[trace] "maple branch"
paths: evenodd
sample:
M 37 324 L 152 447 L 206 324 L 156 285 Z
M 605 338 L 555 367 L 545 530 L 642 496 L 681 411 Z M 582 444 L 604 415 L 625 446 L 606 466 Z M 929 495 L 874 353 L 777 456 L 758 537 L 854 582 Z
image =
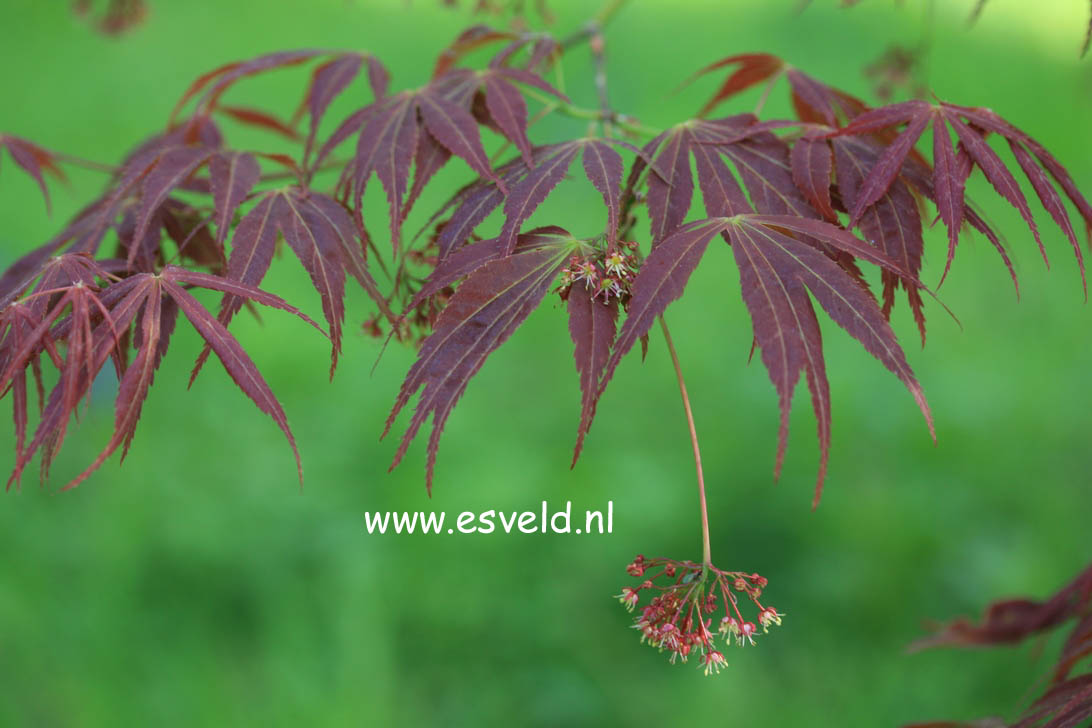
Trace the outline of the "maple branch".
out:
M 702 523 L 703 541 L 703 564 L 707 569 L 712 566 L 709 522 L 700 449 L 691 407 L 679 359 L 664 317 L 660 315 L 659 320 L 664 338 L 669 351 L 676 374 L 687 420 L 694 456 L 698 482 Z
M 299 171 L 286 170 L 281 172 L 275 172 L 262 174 L 258 181 L 262 182 L 267 182 L 299 179 Z M 312 176 L 321 172 L 325 172 L 343 168 L 349 163 L 345 160 L 329 159 L 319 165 L 309 170 Z
M 601 32 L 596 32 L 588 42 L 593 56 L 595 67 L 595 73 L 594 78 L 598 97 L 604 136 L 611 137 L 615 114 L 610 106 L 607 82 L 605 48 L 605 41 Z
M 523 89 L 527 96 L 543 103 L 548 114 L 556 111 L 573 118 L 603 122 L 609 122 L 617 127 L 635 135 L 654 136 L 660 133 L 660 130 L 647 127 L 639 123 L 631 116 L 610 111 L 606 113 L 597 109 L 588 109 L 552 99 L 531 89 Z
M 607 0 L 599 12 L 580 29 L 560 41 L 559 45 L 562 52 L 566 51 L 577 45 L 590 39 L 595 35 L 601 32 L 617 13 L 629 0 Z

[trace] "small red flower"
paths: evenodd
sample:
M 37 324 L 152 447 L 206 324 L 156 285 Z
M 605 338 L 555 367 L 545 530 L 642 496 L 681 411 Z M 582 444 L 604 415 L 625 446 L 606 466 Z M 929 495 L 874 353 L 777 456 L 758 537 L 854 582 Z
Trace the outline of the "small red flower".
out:
M 718 674 L 722 668 L 728 664 L 723 654 L 717 650 L 711 650 L 702 657 L 702 665 L 705 675 L 709 675 L 712 672 Z

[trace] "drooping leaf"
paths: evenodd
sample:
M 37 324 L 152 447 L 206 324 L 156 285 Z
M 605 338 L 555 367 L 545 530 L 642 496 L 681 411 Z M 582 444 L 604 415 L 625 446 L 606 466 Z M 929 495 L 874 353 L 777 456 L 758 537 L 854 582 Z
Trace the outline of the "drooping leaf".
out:
M 706 213 L 711 217 L 725 217 L 753 212 L 751 205 L 719 151 L 715 147 L 705 144 L 693 144 L 691 149 L 695 162 L 695 167 Z
M 555 245 L 497 259 L 479 267 L 460 285 L 437 321 L 433 333 L 424 341 L 417 359 L 405 379 L 384 431 L 385 436 L 399 413 L 417 391 L 421 391 L 420 398 L 392 463 L 392 468 L 401 461 L 420 428 L 431 414 L 433 422 L 427 450 L 426 485 L 431 494 L 435 459 L 441 434 L 450 412 L 488 356 L 511 335 L 543 299 L 571 251 L 570 245 Z
M 456 63 L 468 53 L 487 44 L 510 39 L 516 36 L 510 32 L 497 30 L 485 25 L 475 25 L 461 32 L 459 36 L 446 48 L 442 51 L 438 57 L 433 70 L 433 77 L 437 78 L 443 75 Z
M 303 103 L 309 111 L 310 127 L 305 149 L 304 158 L 308 158 L 322 119 L 331 102 L 346 89 L 362 68 L 364 57 L 356 52 L 338 56 L 316 67 L 312 74 L 312 79 Z
M 647 156 L 652 157 L 653 150 L 659 150 L 655 157 L 658 172 L 648 175 L 648 210 L 652 226 L 652 239 L 654 247 L 674 231 L 684 220 L 691 204 L 693 193 L 693 182 L 691 173 L 689 153 L 691 134 L 689 127 L 684 125 L 670 130 L 646 145 L 643 150 Z
M 202 305 L 181 287 L 165 276 L 163 280 L 164 292 L 172 298 L 199 334 L 218 356 L 232 380 L 255 404 L 261 411 L 269 415 L 283 432 L 288 440 L 296 460 L 298 477 L 302 486 L 303 476 L 302 463 L 283 409 L 252 361 L 235 339 Z M 291 310 L 286 304 L 280 307 Z
M 617 298 L 605 303 L 585 280 L 573 285 L 567 296 L 567 306 L 569 330 L 574 346 L 574 357 L 579 375 L 581 395 L 581 413 L 572 462 L 573 467 L 580 455 L 585 437 L 593 420 L 599 393 L 599 381 L 608 360 L 615 335 L 618 311 Z
M 701 110 L 698 116 L 705 116 L 720 103 L 757 84 L 767 80 L 774 81 L 782 74 L 787 78 L 791 93 L 791 100 L 800 120 L 836 127 L 851 119 L 868 108 L 863 102 L 849 94 L 833 88 L 790 66 L 778 57 L 767 54 L 742 54 L 725 58 L 696 72 L 684 85 L 707 73 L 727 67 L 735 69 Z
M 193 99 L 204 91 L 197 105 L 207 115 L 216 105 L 223 93 L 235 83 L 245 77 L 268 71 L 301 64 L 328 52 L 319 50 L 298 50 L 272 53 L 246 61 L 228 63 L 198 77 L 183 94 L 172 112 L 169 126 L 173 126 L 182 109 Z
M 261 282 L 273 259 L 278 233 L 282 236 L 309 274 L 319 296 L 329 328 L 332 345 L 331 358 L 331 377 L 335 369 L 341 346 L 341 333 L 344 316 L 345 277 L 352 275 L 377 303 L 383 300 L 365 262 L 358 232 L 348 212 L 335 200 L 319 193 L 291 187 L 267 193 L 241 221 L 235 232 L 227 265 L 227 278 L 252 287 Z M 242 306 L 243 299 L 229 293 L 222 301 L 218 321 L 225 327 Z M 199 357 L 192 376 L 196 377 L 210 351 L 208 346 Z
M 845 92 L 827 85 L 796 69 L 789 69 L 786 74 L 791 90 L 790 98 L 797 115 L 802 121 L 836 127 L 853 118 L 868 109 L 867 105 L 859 99 Z
M 491 73 L 485 80 L 485 99 L 490 115 L 508 139 L 512 141 L 523 156 L 526 163 L 531 166 L 531 143 L 527 136 L 528 113 L 526 104 L 519 90 L 499 76 Z
M 260 168 L 254 156 L 248 153 L 222 152 L 209 157 L 209 178 L 216 211 L 214 223 L 217 232 L 215 241 L 222 245 L 226 238 L 235 213 L 260 178 Z
M 504 187 L 492 170 L 487 156 L 481 143 L 476 122 L 468 111 L 439 94 L 426 91 L 417 96 L 422 119 L 429 132 L 454 155 L 463 159 L 475 171 L 484 178 L 489 179 Z
M 386 190 L 390 207 L 392 239 L 396 252 L 399 246 L 401 224 L 409 209 L 403 202 L 407 187 L 411 162 L 416 158 L 421 165 L 410 200 L 415 200 L 424 184 L 451 157 L 444 153 L 435 153 L 428 146 L 433 140 L 452 155 L 460 157 L 479 175 L 499 185 L 503 194 L 504 185 L 492 170 L 480 139 L 475 119 L 462 103 L 468 103 L 477 82 L 461 84 L 460 88 L 469 90 L 469 95 L 445 86 L 446 79 L 442 79 L 414 94 L 406 92 L 383 101 L 369 117 L 360 132 L 356 156 L 352 164 L 354 204 L 361 222 L 359 211 L 367 180 L 374 170 Z M 430 134 L 431 140 L 418 144 L 420 134 Z M 452 100 L 451 95 L 461 100 Z
M 918 202 L 908 185 L 901 180 L 895 180 L 883 196 L 864 212 L 857 226 L 865 239 L 900 263 L 901 267 L 916 277 L 920 274 L 923 252 L 922 223 L 918 208 Z M 869 148 L 844 137 L 832 139 L 834 153 L 839 195 L 847 208 L 851 209 L 859 198 L 862 183 L 874 158 Z M 918 290 L 912 286 L 906 288 L 910 304 L 924 345 L 926 333 L 922 301 Z M 885 315 L 889 315 L 894 302 L 895 290 L 901 281 L 887 270 L 883 272 L 883 310 Z
M 59 376 L 45 402 L 34 435 L 17 456 L 8 484 L 18 483 L 25 468 L 39 451 L 42 458 L 41 475 L 46 478 L 54 455 L 63 443 L 68 423 L 74 414 L 79 402 L 87 396 L 96 375 L 111 355 L 116 354 L 119 346 L 119 332 L 125 330 L 144 302 L 145 291 L 140 287 L 144 280 L 144 273 L 113 284 L 103 295 L 82 282 L 66 290 L 49 312 L 43 315 L 36 331 L 24 341 L 25 347 L 9 360 L 10 364 L 4 375 L 5 380 L 29 358 L 32 364 L 38 355 L 35 350 L 48 352 L 59 372 Z M 69 345 L 63 362 L 53 348 L 53 335 L 66 337 Z M 71 303 L 65 322 L 50 330 L 52 325 Z M 93 318 L 99 314 L 103 316 L 97 323 Z M 80 304 L 81 299 L 93 305 Z
M 710 240 L 730 226 L 729 218 L 714 218 L 684 225 L 662 240 L 647 257 L 632 285 L 632 293 L 625 321 L 620 329 L 599 385 L 600 397 L 621 360 L 648 331 L 670 303 L 681 296 L 686 284 L 705 251 Z
M 787 426 L 792 394 L 802 369 L 807 375 L 819 428 L 821 459 L 816 488 L 816 504 L 821 493 L 829 447 L 830 419 L 829 390 L 825 374 L 819 331 L 808 293 L 815 298 L 836 323 L 861 342 L 867 350 L 905 383 L 920 407 L 932 432 L 932 419 L 921 390 L 879 306 L 859 282 L 817 247 L 785 235 L 785 229 L 842 253 L 875 263 L 918 289 L 916 277 L 883 252 L 826 222 L 787 215 L 740 215 L 712 218 L 683 225 L 653 248 L 634 281 L 626 319 L 619 332 L 599 383 L 600 396 L 621 360 L 650 328 L 670 303 L 681 296 L 689 278 L 712 238 L 723 232 L 728 232 L 740 271 L 744 300 L 751 312 L 756 340 L 781 400 L 782 423 L 774 475 L 778 474 L 787 440 Z
M 230 255 L 227 262 L 227 278 L 253 287 L 260 284 L 272 261 L 279 228 L 279 197 L 275 194 L 268 194 L 260 200 L 240 222 L 233 235 Z M 225 296 L 220 312 L 220 322 L 226 326 L 242 306 L 243 300 Z
M 821 496 L 829 449 L 830 407 L 819 333 L 805 288 L 835 322 L 855 338 L 881 363 L 900 378 L 915 398 L 933 434 L 932 417 L 921 390 L 888 323 L 871 295 L 829 257 L 812 247 L 776 231 L 789 221 L 755 216 L 733 226 L 730 231 L 745 300 L 752 317 L 756 339 L 781 400 L 782 419 L 775 476 L 779 471 L 786 443 L 791 396 L 802 367 L 807 374 L 819 427 L 821 458 L 813 505 L 817 505 Z M 863 244 L 831 225 L 824 243 L 842 246 L 846 252 L 867 254 Z M 804 221 L 813 236 L 824 223 Z
M 772 77 L 784 69 L 785 65 L 781 59 L 771 54 L 742 54 L 728 57 L 709 65 L 695 73 L 687 80 L 687 84 L 699 77 L 725 67 L 736 67 L 715 94 L 699 112 L 698 116 L 704 116 L 722 101 Z
M 452 156 L 450 151 L 436 140 L 426 129 L 418 135 L 416 151 L 413 158 L 414 168 L 414 177 L 412 186 L 401 213 L 403 218 L 406 218 L 426 185 L 431 179 L 447 162 Z
M 1035 141 L 991 111 L 943 103 L 931 104 L 921 101 L 910 101 L 864 112 L 835 134 L 874 135 L 905 124 L 907 128 L 890 142 L 866 177 L 851 215 L 855 220 L 871 205 L 882 197 L 897 177 L 915 164 L 912 155 L 915 143 L 927 126 L 932 126 L 934 154 L 933 184 L 939 213 L 949 230 L 949 261 L 953 254 L 958 235 L 958 224 L 964 214 L 964 166 L 971 162 L 981 171 L 997 192 L 1021 214 L 1046 260 L 1046 254 L 1028 204 L 1015 178 L 984 138 L 981 130 L 998 134 L 1012 145 L 1025 146 L 1025 155 L 1013 152 L 1044 206 L 1068 237 L 1070 226 L 1062 223 L 1060 218 L 1067 217 L 1056 193 L 1051 196 L 1044 171 L 1052 176 L 1074 203 L 1087 224 L 1092 225 L 1092 209 L 1071 183 L 1068 173 Z M 1082 276 L 1085 282 L 1083 256 L 1074 238 L 1070 238 Z M 949 128 L 955 133 L 960 145 L 959 154 L 953 153 Z M 1043 169 L 1037 172 L 1031 158 L 1032 154 Z
M 517 235 L 522 225 L 565 176 L 569 167 L 580 150 L 580 143 L 568 143 L 560 146 L 556 153 L 539 162 L 523 179 L 512 185 L 506 198 L 504 206 L 505 223 L 500 236 L 504 248 L 508 253 L 514 248 Z
M 760 349 L 762 361 L 778 394 L 781 415 L 774 475 L 779 477 L 787 444 L 791 402 L 801 371 L 805 372 L 817 421 L 820 456 L 815 500 L 817 504 L 826 471 L 830 439 L 831 405 L 819 327 L 803 279 L 786 271 L 786 261 L 777 254 L 777 249 L 767 250 L 762 237 L 740 230 L 732 235 L 733 251 L 739 271 L 743 298 L 752 319 L 755 345 Z
M 593 140 L 584 145 L 582 158 L 586 176 L 602 196 L 608 212 L 607 234 L 608 242 L 612 247 L 617 241 L 617 235 L 620 222 L 620 192 L 623 170 L 623 161 L 620 155 L 605 142 Z
M 66 490 L 77 486 L 96 469 L 121 445 L 126 451 L 133 436 L 141 411 L 160 359 L 158 355 L 161 330 L 162 297 L 160 293 L 161 281 L 150 277 L 144 284 L 146 295 L 141 307 L 142 313 L 138 318 L 137 329 L 140 334 L 140 342 L 137 352 L 118 383 L 118 392 L 115 402 L 115 417 L 114 432 L 108 444 L 88 468 L 65 486 Z
M 435 268 L 406 306 L 407 312 L 417 307 L 427 298 L 460 281 L 482 266 L 505 255 L 505 250 L 501 238 L 491 238 L 460 247 L 450 255 L 440 260 Z M 546 247 L 555 247 L 566 244 L 572 237 L 563 229 L 556 226 L 546 226 L 519 234 L 514 252 L 520 253 Z
M 478 180 L 460 189 L 429 222 L 427 228 L 449 210 L 453 211 L 451 217 L 445 222 L 437 240 L 441 260 L 470 238 L 474 230 L 488 215 L 505 201 L 505 194 L 495 183 L 485 180 Z M 498 167 L 497 172 L 509 189 L 530 172 L 520 157 Z M 535 148 L 532 153 L 533 160 L 536 166 L 557 153 L 566 145 L 549 145 Z
M 65 489 L 75 488 L 119 448 L 128 450 L 143 406 L 179 311 L 185 316 L 220 359 L 236 384 L 264 412 L 271 416 L 288 438 L 296 457 L 301 483 L 302 475 L 298 453 L 282 409 L 251 360 L 224 327 L 182 287 L 196 286 L 226 292 L 291 312 L 317 328 L 312 321 L 279 298 L 252 287 L 215 276 L 168 266 L 158 274 L 142 273 L 133 275 L 110 287 L 93 310 L 72 306 L 72 325 L 68 327 L 69 357 L 78 356 L 77 366 L 66 365 L 44 411 L 35 437 L 18 459 L 12 478 L 16 479 L 34 452 L 46 446 L 49 453 L 59 446 L 65 427 L 79 400 L 87 396 L 95 375 L 118 344 L 118 333 L 135 321 L 133 341 L 136 353 L 120 375 L 115 407 L 115 431 L 106 446 L 89 467 L 66 485 Z M 101 323 L 93 324 L 95 313 L 102 313 Z M 81 339 L 73 339 L 74 333 L 84 331 Z M 74 340 L 83 341 L 76 347 L 71 347 Z M 85 291 L 90 289 L 79 287 L 70 291 Z
M 577 154 L 591 145 L 603 145 L 602 141 L 591 139 L 580 139 L 574 141 L 534 148 L 532 152 L 533 166 L 525 166 L 521 156 L 497 168 L 497 174 L 507 187 L 508 195 L 493 182 L 481 180 L 465 187 L 454 196 L 428 224 L 434 223 L 448 208 L 452 210 L 451 216 L 441 227 L 437 239 L 441 260 L 469 239 L 475 228 L 503 202 L 505 220 L 500 237 L 507 249 L 511 251 L 521 227 L 563 179 Z M 594 185 L 606 184 L 609 192 L 610 176 L 618 178 L 617 171 L 611 172 L 610 166 L 614 163 L 606 153 L 602 153 L 606 167 L 584 164 L 584 171 Z
M 932 635 L 917 641 L 910 648 L 916 650 L 936 647 L 1005 644 L 1016 643 L 1047 630 L 1084 613 L 1092 602 L 1092 565 L 1077 575 L 1070 583 L 1045 600 L 1025 599 L 1007 599 L 989 605 L 980 623 L 976 624 L 965 618 L 958 618 L 947 624 L 938 626 Z
M 309 198 L 285 194 L 282 198 L 284 209 L 280 229 L 285 240 L 295 253 L 310 275 L 313 284 L 320 295 L 323 311 L 329 326 L 329 331 L 332 344 L 330 376 L 333 376 L 341 346 L 341 329 L 344 319 L 344 302 L 346 267 L 343 257 L 343 250 L 337 231 L 328 226 L 328 220 L 314 210 Z
M 790 157 L 792 176 L 794 181 L 807 200 L 828 222 L 837 223 L 838 219 L 832 206 L 830 192 L 832 169 L 832 154 L 829 146 L 824 140 L 804 137 L 796 141 L 791 148 Z
M 386 191 L 391 212 L 390 225 L 392 240 L 396 253 L 399 248 L 402 202 L 408 182 L 409 172 L 418 134 L 416 103 L 411 95 L 401 94 L 383 102 L 365 125 L 360 133 L 353 169 L 355 207 L 359 210 L 368 178 L 374 171 Z
M 143 178 L 141 201 L 133 236 L 134 240 L 141 240 L 147 232 L 155 214 L 171 192 L 177 188 L 199 167 L 209 160 L 214 150 L 202 147 L 185 146 L 172 149 L 163 153 Z M 134 245 L 129 252 L 129 264 L 133 262 L 137 249 Z
M 49 173 L 61 180 L 65 180 L 65 176 L 57 164 L 54 155 L 46 150 L 26 140 L 7 134 L 0 133 L 0 149 L 6 148 L 16 164 L 34 179 L 41 191 L 49 212 L 50 206 L 50 199 L 48 189 L 45 182 L 44 173 Z

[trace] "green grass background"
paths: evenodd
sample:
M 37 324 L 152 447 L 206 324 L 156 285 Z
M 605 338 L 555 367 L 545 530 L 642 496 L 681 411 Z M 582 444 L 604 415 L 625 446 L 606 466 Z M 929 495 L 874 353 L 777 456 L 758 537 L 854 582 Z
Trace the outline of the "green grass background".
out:
M 775 394 L 760 363 L 746 364 L 751 332 L 728 249 L 714 244 L 682 300 L 668 309 L 702 434 L 716 563 L 766 575 L 768 600 L 790 616 L 755 648 L 729 651 L 729 670 L 712 679 L 640 645 L 614 595 L 629 582 L 622 567 L 637 553 L 697 559 L 701 536 L 689 443 L 669 361 L 656 337 L 644 365 L 631 356 L 605 396 L 581 463 L 568 470 L 580 396 L 563 315 L 553 298 L 485 366 L 448 424 L 431 501 L 425 495 L 420 442 L 392 475 L 386 472 L 397 441 L 377 438 L 413 352 L 392 345 L 371 374 L 380 344 L 353 332 L 333 383 L 326 381 L 328 346 L 302 323 L 271 311 L 261 326 L 242 316 L 233 327 L 282 400 L 305 459 L 306 483 L 301 491 L 284 437 L 212 364 L 188 393 L 186 377 L 200 343 L 180 329 L 155 383 L 126 463 L 112 460 L 75 492 L 58 492 L 108 441 L 113 393 L 103 386 L 41 489 L 34 475 L 0 501 L 0 725 L 588 725 L 890 726 L 915 720 L 1016 713 L 1049 669 L 1059 640 L 1002 650 L 905 654 L 927 620 L 979 613 L 990 600 L 1015 593 L 1047 596 L 1088 561 L 1092 468 L 1088 431 L 1091 316 L 1069 244 L 1036 208 L 1053 265 L 1048 274 L 1027 231 L 977 174 L 970 188 L 1011 243 L 1024 291 L 1019 303 L 997 254 L 979 236 L 965 235 L 941 297 L 960 317 L 962 329 L 929 301 L 930 340 L 924 351 L 904 310 L 894 320 L 937 417 L 937 447 L 901 384 L 836 327 L 824 322 L 834 409 L 834 437 L 825 497 L 816 513 L 809 508 L 818 454 L 806 391 L 798 395 L 784 475 L 772 484 L 777 419 Z M 109 162 L 160 126 L 190 79 L 224 62 L 291 47 L 370 49 L 389 66 L 395 90 L 425 83 L 435 53 L 474 17 L 427 0 L 152 1 L 149 22 L 122 39 L 101 38 L 69 15 L 64 1 L 7 0 L 0 29 L 0 129 L 65 152 Z M 716 87 L 712 78 L 674 96 L 669 92 L 696 68 L 726 55 L 752 51 L 777 52 L 813 75 L 874 101 L 860 69 L 891 43 L 915 44 L 925 28 L 923 3 L 874 0 L 848 11 L 824 0 L 797 16 L 794 0 L 674 2 L 633 0 L 609 28 L 608 48 L 611 96 L 619 109 L 658 129 L 687 118 Z M 928 73 L 931 86 L 946 101 L 991 107 L 1044 142 L 1092 192 L 1090 67 L 1077 59 L 1088 4 L 1074 0 L 988 4 L 976 28 L 965 27 L 972 0 L 937 3 Z M 390 510 L 535 510 L 545 498 L 553 508 L 598 509 L 614 500 L 613 535 L 378 536 L 365 533 L 363 513 Z M 69 187 L 54 185 L 54 216 L 47 219 L 33 185 L 5 158 L 0 173 L 0 263 L 40 244 L 101 188 L 101 175 L 75 170 Z M 591 236 L 604 224 L 593 189 L 574 179 L 533 218 Z M 240 84 L 232 98 L 294 109 L 306 75 L 297 69 Z M 284 258 L 263 285 L 320 316 L 317 299 L 295 261 Z M 567 90 L 579 104 L 595 106 L 588 53 L 581 48 L 565 59 Z M 567 33 L 599 6 L 590 2 L 552 2 L 558 33 Z M 433 183 L 420 209 L 436 206 L 467 174 L 456 162 Z M 929 233 L 924 280 L 935 285 L 945 261 L 943 231 Z M 563 118 L 536 126 L 536 143 L 582 133 L 585 123 Z M 331 120 L 369 99 L 360 84 L 332 112 Z M 369 313 L 362 295 L 350 296 L 350 331 Z M 384 203 L 374 184 L 372 229 L 383 231 Z M 241 146 L 270 145 L 268 135 L 233 136 Z M 788 110 L 779 87 L 767 113 Z M 757 92 L 724 111 L 750 110 Z

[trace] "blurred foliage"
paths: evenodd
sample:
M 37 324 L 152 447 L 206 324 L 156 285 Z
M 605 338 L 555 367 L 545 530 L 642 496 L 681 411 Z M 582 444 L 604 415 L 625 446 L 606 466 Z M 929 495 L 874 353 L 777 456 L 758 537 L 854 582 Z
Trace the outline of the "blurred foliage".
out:
M 212 365 L 185 391 L 197 340 L 178 340 L 158 376 L 126 464 L 110 463 L 73 493 L 56 492 L 108 440 L 112 418 L 108 386 L 74 431 L 48 485 L 7 494 L 0 512 L 1 725 L 590 725 L 732 722 L 753 726 L 878 725 L 1019 711 L 1028 685 L 1051 667 L 1051 645 L 967 654 L 904 654 L 925 620 L 973 613 L 1003 594 L 1047 595 L 1087 562 L 1092 469 L 1087 430 L 1092 349 L 1076 265 L 1057 230 L 1041 225 L 1054 265 L 1047 274 L 1016 214 L 993 202 L 986 212 L 1009 236 L 1023 282 L 1019 303 L 995 252 L 981 239 L 961 249 L 941 296 L 960 318 L 962 330 L 932 303 L 929 345 L 919 352 L 908 315 L 894 321 L 937 416 L 939 445 L 935 448 L 902 386 L 839 331 L 827 326 L 835 436 L 825 498 L 817 513 L 809 509 L 817 454 L 806 396 L 798 397 L 785 473 L 772 485 L 777 400 L 761 366 L 746 366 L 751 335 L 729 250 L 713 247 L 682 300 L 668 311 L 703 437 L 716 561 L 724 568 L 754 570 L 770 578 L 767 598 L 789 617 L 756 647 L 730 652 L 728 671 L 710 679 L 642 647 L 615 599 L 634 553 L 696 559 L 701 540 L 689 446 L 668 357 L 656 339 L 643 366 L 635 356 L 620 368 L 575 472 L 567 469 L 580 401 L 561 313 L 548 304 L 487 364 L 448 425 L 433 499 L 425 497 L 421 447 L 391 476 L 385 472 L 395 444 L 376 439 L 413 352 L 391 346 L 371 374 L 380 344 L 362 334 L 350 338 L 335 382 L 327 383 L 327 345 L 288 316 L 240 317 L 233 327 L 282 399 L 303 454 L 307 482 L 301 492 L 284 439 Z M 224 62 L 289 47 L 346 47 L 374 51 L 393 71 L 395 89 L 425 81 L 435 53 L 475 16 L 430 2 L 321 0 L 153 2 L 144 23 L 118 39 L 92 33 L 61 3 L 9 0 L 0 32 L 0 63 L 6 70 L 0 129 L 78 156 L 111 162 L 161 124 L 191 79 Z M 634 2 L 615 18 L 606 38 L 611 94 L 617 109 L 661 128 L 691 115 L 711 89 L 701 85 L 668 95 L 692 70 L 729 53 L 766 50 L 868 99 L 870 83 L 860 70 L 890 45 L 920 32 L 921 3 L 865 3 L 849 12 L 817 4 L 798 15 L 792 2 Z M 946 101 L 992 107 L 1040 139 L 1091 189 L 1089 67 L 1075 62 L 1070 42 L 1084 22 L 1082 3 L 1045 2 L 1029 17 L 999 2 L 968 31 L 969 0 L 938 8 L 927 72 L 931 88 Z M 610 535 L 368 536 L 362 521 L 366 510 L 536 510 L 544 498 L 555 508 L 598 509 L 614 500 L 615 532 Z M 47 219 L 31 180 L 0 173 L 0 264 L 48 238 L 102 183 L 94 173 L 76 171 L 69 189 L 55 188 L 53 219 Z M 544 205 L 531 223 L 561 223 L 580 235 L 602 227 L 594 192 L 575 182 Z M 287 72 L 239 86 L 237 99 L 283 97 L 286 114 L 296 105 L 306 77 Z M 594 105 L 591 58 L 580 49 L 565 59 L 566 91 L 580 103 Z M 300 270 L 276 265 L 263 286 L 319 312 Z M 593 8 L 574 0 L 550 3 L 557 33 L 576 27 Z M 453 166 L 434 180 L 420 209 L 436 206 L 465 177 Z M 923 279 L 934 284 L 943 268 L 944 232 L 933 231 Z M 537 142 L 584 122 L 561 118 L 538 125 Z M 788 113 L 784 95 L 775 91 L 766 115 Z M 359 296 L 349 318 L 356 325 L 368 314 Z

